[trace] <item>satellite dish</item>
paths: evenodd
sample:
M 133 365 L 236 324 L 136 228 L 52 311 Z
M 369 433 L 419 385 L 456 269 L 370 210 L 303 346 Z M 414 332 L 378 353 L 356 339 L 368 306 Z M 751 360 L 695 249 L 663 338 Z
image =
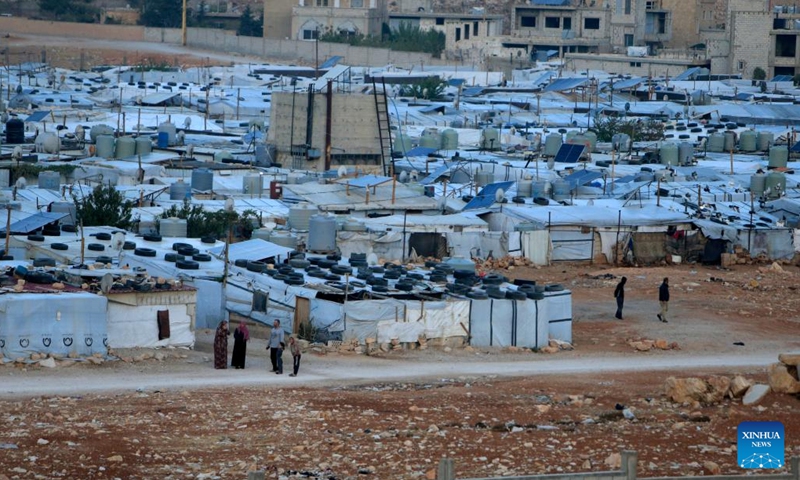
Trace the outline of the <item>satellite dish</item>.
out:
M 402 183 L 407 183 L 409 180 L 409 176 L 408 172 L 404 171 L 402 171 L 399 175 L 399 176 L 398 180 Z
M 106 273 L 101 279 L 100 284 L 100 288 L 102 293 L 106 294 L 110 291 L 112 287 L 114 282 L 113 277 L 110 273 Z
M 367 261 L 368 265 L 373 266 L 378 265 L 378 258 L 376 254 L 374 253 L 370 253 L 367 257 Z
M 337 171 L 337 174 L 339 178 L 342 178 L 346 176 L 347 174 L 347 168 L 344 166 L 340 166 Z
M 273 230 L 277 227 L 277 223 L 273 222 L 267 222 L 263 227 L 269 230 Z
M 419 172 L 416 170 L 412 170 L 410 173 L 410 180 L 412 181 L 416 181 L 418 180 Z
M 115 250 L 121 250 L 124 244 L 125 240 L 125 234 L 124 234 L 120 232 L 117 232 L 113 234 L 112 244 L 112 248 Z
M 27 180 L 23 177 L 19 177 L 21 178 L 18 178 L 15 184 L 15 186 L 18 190 L 25 189 L 27 185 Z
M 186 156 L 189 158 L 193 158 L 194 147 L 195 146 L 191 144 L 187 146 L 186 151 Z
M 20 146 L 16 146 L 13 150 L 12 157 L 15 160 L 19 160 L 22 158 L 23 154 L 22 148 Z
M 496 202 L 500 203 L 504 200 L 505 196 L 505 193 L 503 189 L 500 188 L 496 190 L 495 197 Z
M 184 120 L 184 128 L 187 130 L 189 130 L 191 126 L 192 121 L 191 117 L 186 117 Z

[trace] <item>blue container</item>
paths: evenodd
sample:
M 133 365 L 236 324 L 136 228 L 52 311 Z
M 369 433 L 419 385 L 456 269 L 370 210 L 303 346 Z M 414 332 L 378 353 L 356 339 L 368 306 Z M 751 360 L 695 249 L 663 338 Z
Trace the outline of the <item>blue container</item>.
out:
M 169 132 L 158 132 L 157 143 L 157 147 L 160 148 L 164 149 L 168 148 L 169 144 Z
M 431 198 L 435 197 L 435 187 L 431 185 L 426 185 L 428 186 L 424 186 L 424 195 L 427 197 L 431 197 Z

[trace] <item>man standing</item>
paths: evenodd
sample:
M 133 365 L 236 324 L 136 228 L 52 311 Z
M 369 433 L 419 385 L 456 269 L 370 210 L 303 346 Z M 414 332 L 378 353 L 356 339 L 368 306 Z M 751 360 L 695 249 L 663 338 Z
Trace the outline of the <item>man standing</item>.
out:
M 668 279 L 666 276 L 659 288 L 660 313 L 657 315 L 660 321 L 668 324 L 667 316 L 668 308 L 668 304 L 670 299 Z
M 280 358 L 282 354 L 282 349 L 284 342 L 284 333 L 281 327 L 280 320 L 275 319 L 273 325 L 270 335 L 269 345 L 270 353 L 270 357 L 272 365 L 272 372 L 278 374 L 282 374 L 282 358 Z
M 625 292 L 624 289 L 627 279 L 627 278 L 623 276 L 617 286 L 614 293 L 614 297 L 616 298 L 617 308 L 615 319 L 623 320 L 622 313 L 624 302 L 624 296 Z

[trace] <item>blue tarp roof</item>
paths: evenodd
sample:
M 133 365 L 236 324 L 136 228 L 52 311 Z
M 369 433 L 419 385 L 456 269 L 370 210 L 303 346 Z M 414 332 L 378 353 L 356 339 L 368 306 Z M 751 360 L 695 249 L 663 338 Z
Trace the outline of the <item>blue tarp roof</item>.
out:
M 569 6 L 572 0 L 531 0 L 530 4 L 531 3 L 535 5 L 539 5 L 560 6 Z
M 447 81 L 448 85 L 452 86 L 456 86 L 456 87 L 464 84 L 465 83 L 465 79 L 456 78 L 454 79 L 450 79 Z
M 751 101 L 754 96 L 754 94 L 750 93 L 737 93 L 734 98 L 737 100 L 744 101 Z
M 435 171 L 431 173 L 426 177 L 419 182 L 422 185 L 427 185 L 432 183 L 438 179 L 442 175 L 448 171 L 450 167 L 447 165 L 442 165 Z
M 501 189 L 505 191 L 515 182 L 508 182 L 498 182 L 487 185 L 480 191 L 478 195 L 468 202 L 464 209 L 465 210 L 487 208 L 496 202 L 496 192 Z
M 773 82 L 786 82 L 793 81 L 793 77 L 789 75 L 777 75 L 770 81 Z
M 637 86 L 645 81 L 645 78 L 638 77 L 640 78 L 623 79 L 625 80 L 615 81 L 613 84 L 613 88 L 616 90 L 620 90 L 632 88 Z M 611 85 L 609 81 L 605 86 L 610 89 Z
M 544 88 L 545 92 L 557 91 L 562 91 L 571 90 L 583 85 L 588 81 L 584 78 L 562 78 L 556 80 L 552 83 Z
M 462 91 L 462 95 L 466 97 L 469 97 L 481 95 L 485 89 L 484 87 L 469 87 L 471 88 L 467 88 Z
M 50 111 L 35 111 L 29 116 L 25 119 L 25 122 L 40 122 L 50 115 Z
M 339 61 L 341 61 L 343 57 L 339 56 L 333 56 L 329 58 L 324 62 L 324 63 L 319 66 L 319 69 L 328 69 L 333 67 L 337 65 Z
M 796 143 L 791 147 L 791 151 L 794 152 L 800 152 L 800 141 Z
M 427 147 L 415 147 L 410 150 L 406 152 L 406 156 L 411 157 L 427 157 L 428 155 L 437 151 L 438 150 L 433 148 Z
M 563 178 L 570 184 L 571 190 L 576 188 L 587 184 L 603 176 L 600 172 L 589 170 L 580 170 Z
M 709 75 L 709 70 L 701 67 L 693 67 L 688 69 L 682 73 L 672 78 L 675 81 L 682 81 L 691 80 L 696 77 L 702 75 Z
M 55 212 L 39 212 L 28 217 L 22 220 L 17 221 L 10 225 L 10 231 L 15 234 L 27 234 L 36 230 L 50 223 L 58 221 L 65 217 L 69 216 L 69 213 Z M 0 233 L 5 233 L 6 229 L 3 227 Z

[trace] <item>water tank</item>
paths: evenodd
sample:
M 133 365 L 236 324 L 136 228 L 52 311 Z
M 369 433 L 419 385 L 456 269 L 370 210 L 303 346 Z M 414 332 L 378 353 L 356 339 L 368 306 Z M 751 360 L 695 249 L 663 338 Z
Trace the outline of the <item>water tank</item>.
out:
M 679 165 L 689 165 L 693 162 L 694 158 L 694 148 L 692 143 L 688 142 L 681 142 L 678 146 L 678 157 Z
M 413 148 L 412 146 L 411 139 L 406 134 L 402 133 L 398 133 L 395 137 L 393 143 L 393 153 L 399 153 L 405 155 L 405 153 L 409 151 Z
M 36 138 L 34 142 L 36 152 L 53 154 L 56 153 L 60 150 L 60 140 L 55 133 L 40 133 Z
M 590 140 L 586 135 L 578 133 L 579 134 L 573 135 L 570 139 L 568 134 L 567 144 L 582 145 L 586 147 L 587 151 L 591 148 L 591 144 Z
M 168 136 L 168 145 L 172 146 L 177 144 L 177 130 L 175 125 L 169 122 L 163 122 L 158 127 L 158 133 L 166 132 Z
M 770 132 L 759 132 L 757 142 L 757 151 L 767 151 L 774 142 L 774 134 Z
M 9 120 L 6 124 L 6 144 L 21 144 L 25 143 L 24 133 L 25 129 L 24 123 L 22 120 L 15 118 Z
M 597 135 L 595 132 L 591 131 L 587 131 L 583 134 L 586 139 L 588 139 L 588 151 L 590 152 L 594 152 L 596 151 L 597 139 Z
M 480 188 L 494 182 L 494 173 L 480 170 L 475 173 L 474 178 L 476 183 Z
M 251 239 L 261 239 L 266 241 L 270 241 L 270 237 L 272 233 L 272 229 L 264 228 L 260 228 L 252 231 Z
M 532 182 L 531 189 L 531 197 L 535 198 L 540 197 L 548 197 L 550 189 L 550 183 L 545 180 L 538 180 Z
M 96 153 L 95 153 L 97 157 L 109 159 L 113 157 L 115 148 L 115 137 L 108 135 L 100 135 L 95 139 L 96 147 Z
M 275 244 L 283 246 L 289 248 L 295 249 L 297 245 L 297 236 L 293 234 L 286 232 L 277 232 L 273 231 L 269 238 L 269 241 Z
M 472 260 L 462 257 L 458 256 L 444 259 L 444 263 L 449 266 L 453 267 L 454 271 L 459 271 L 475 273 L 475 264 Z
M 309 231 L 310 220 L 313 216 L 319 213 L 318 209 L 316 207 L 306 203 L 300 203 L 300 204 L 290 207 L 289 211 L 288 222 L 290 228 L 301 231 Z
M 360 232 L 367 232 L 367 227 L 364 223 L 355 219 L 349 219 L 341 224 L 341 230 L 345 231 Z
M 98 137 L 103 136 L 114 136 L 115 130 L 111 127 L 104 124 L 96 125 L 91 127 L 90 132 L 90 137 L 93 142 L 97 142 Z
M 230 151 L 221 150 L 214 153 L 214 162 L 218 163 L 222 163 L 226 160 L 231 160 L 234 158 Z
M 115 154 L 115 158 L 126 158 L 131 157 L 136 155 L 136 141 L 133 137 L 125 136 L 117 139 L 116 142 Z
M 566 181 L 562 179 L 558 179 L 552 183 L 553 193 L 553 199 L 558 201 L 567 200 L 570 198 L 570 184 Z
M 679 149 L 677 144 L 671 143 L 663 143 L 659 150 L 659 155 L 661 164 L 673 166 L 678 165 L 678 161 Z
M 757 151 L 758 137 L 758 133 L 752 130 L 747 130 L 749 131 L 742 132 L 739 139 L 739 147 L 741 151 L 746 152 L 753 152 Z
M 58 172 L 50 171 L 42 171 L 38 176 L 38 184 L 39 188 L 51 190 L 58 191 L 60 190 L 61 182 L 61 177 Z
M 259 196 L 263 193 L 263 176 L 255 174 L 257 175 L 247 175 L 243 177 L 243 193 L 248 195 Z
M 786 168 L 788 160 L 788 148 L 782 145 L 780 146 L 773 146 L 769 148 L 769 168 Z
M 419 146 L 425 148 L 432 148 L 437 150 L 441 148 L 441 136 L 438 129 L 434 128 L 425 128 L 422 133 L 420 139 Z
M 186 237 L 187 233 L 187 220 L 172 217 L 170 218 L 166 218 L 160 219 L 159 226 L 159 233 L 164 237 Z
M 499 133 L 497 129 L 489 127 L 482 130 L 481 135 L 481 147 L 486 150 L 493 150 L 501 148 Z
M 457 150 L 459 142 L 459 135 L 457 131 L 453 129 L 444 129 L 441 134 L 441 148 L 444 150 Z
M 622 133 L 617 133 L 612 138 L 612 148 L 617 151 L 629 151 L 631 146 L 631 139 L 629 135 Z
M 736 133 L 732 131 L 726 131 L 724 134 L 724 147 L 723 145 L 724 152 L 729 152 L 735 149 L 736 141 Z
M 580 132 L 576 130 L 571 130 L 566 133 L 565 138 L 565 143 L 572 144 L 574 144 L 574 140 L 579 134 L 580 136 Z
M 451 172 L 450 177 L 450 182 L 457 184 L 464 184 L 469 183 L 470 180 L 469 173 L 462 168 L 459 168 Z
M 336 251 L 336 236 L 337 226 L 335 217 L 323 215 L 313 215 L 309 221 L 309 232 L 307 244 L 307 249 L 312 252 L 317 252 L 321 253 L 332 252 Z
M 191 190 L 190 185 L 186 183 L 182 180 L 178 180 L 178 181 L 170 185 L 169 192 L 170 200 L 179 200 L 181 201 L 191 196 Z
M 144 156 L 152 152 L 152 140 L 148 137 L 138 137 L 135 141 L 135 154 Z
M 530 180 L 522 180 L 517 182 L 517 196 L 526 197 L 531 197 L 532 193 L 532 186 L 533 182 Z
M 767 175 L 765 184 L 766 188 L 765 192 L 768 198 L 775 199 L 780 197 L 785 192 L 786 186 L 786 178 L 784 173 L 780 172 L 771 172 Z
M 718 153 L 724 151 L 725 143 L 725 136 L 720 133 L 714 133 L 709 136 L 707 142 L 707 151 L 712 152 Z
M 71 202 L 53 202 L 50 206 L 50 211 L 56 213 L 67 213 L 68 215 L 60 220 L 61 225 L 76 225 L 77 211 L 76 204 Z M 41 180 L 41 174 L 40 176 L 40 182 Z
M 753 196 L 760 197 L 764 192 L 766 188 L 766 175 L 762 174 L 755 174 L 751 176 L 750 183 L 750 191 Z
M 556 156 L 563 142 L 561 134 L 556 133 L 548 134 L 545 140 L 544 155 L 554 157 Z
M 213 190 L 213 178 L 214 176 L 212 171 L 207 169 L 196 169 L 192 171 L 191 186 L 192 190 L 202 191 L 205 192 Z

